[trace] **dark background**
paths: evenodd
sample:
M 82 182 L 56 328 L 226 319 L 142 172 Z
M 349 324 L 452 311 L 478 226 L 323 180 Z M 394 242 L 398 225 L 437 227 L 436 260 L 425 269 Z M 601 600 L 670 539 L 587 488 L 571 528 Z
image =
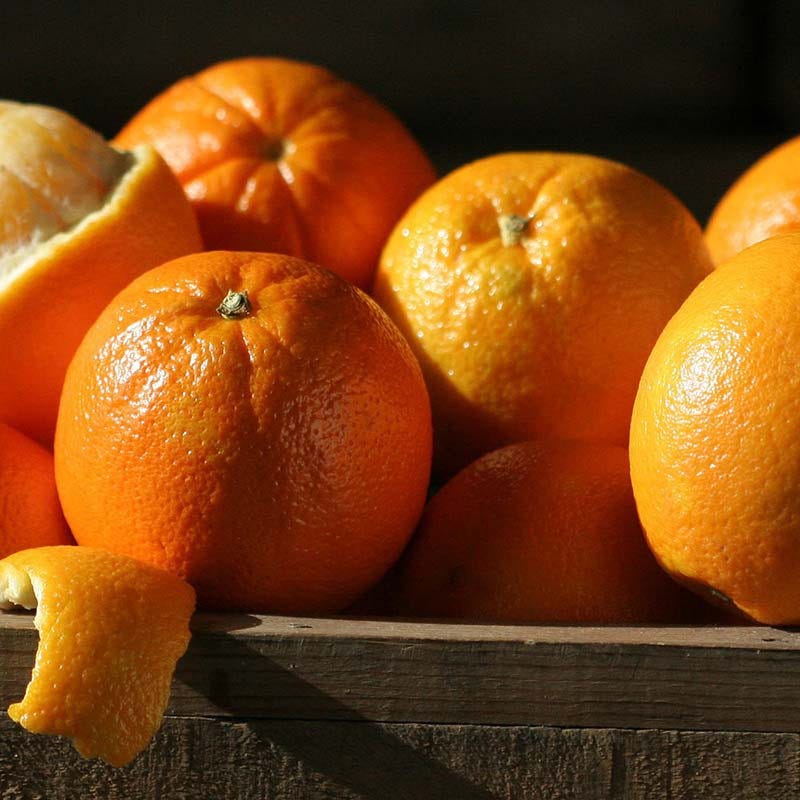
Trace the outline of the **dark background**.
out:
M 0 2 L 0 96 L 61 106 L 110 137 L 147 100 L 176 79 L 222 59 L 253 54 L 280 55 L 319 63 L 366 89 L 394 110 L 419 138 L 443 172 L 479 156 L 510 149 L 552 149 L 588 152 L 621 160 L 643 170 L 668 186 L 704 221 L 720 194 L 741 171 L 762 153 L 800 131 L 800 3 L 678 0 L 667 3 L 587 0 L 533 1 L 389 0 L 385 2 L 233 2 L 172 4 L 147 0 L 127 5 L 93 2 Z

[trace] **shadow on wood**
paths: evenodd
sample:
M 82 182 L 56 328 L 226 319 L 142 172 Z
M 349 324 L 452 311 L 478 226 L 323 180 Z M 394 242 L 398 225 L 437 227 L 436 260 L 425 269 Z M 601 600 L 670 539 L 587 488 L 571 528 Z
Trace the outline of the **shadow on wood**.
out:
M 412 798 L 457 798 L 461 800 L 491 800 L 492 796 L 486 789 L 476 786 L 419 750 L 413 748 L 393 735 L 383 726 L 367 720 L 290 671 L 273 664 L 270 670 L 278 670 L 284 686 L 294 684 L 298 695 L 312 699 L 316 694 L 324 707 L 340 706 L 343 716 L 358 721 L 357 725 L 340 726 L 333 735 L 330 726 L 316 726 L 312 723 L 304 726 L 300 736 L 296 727 L 251 726 L 251 734 L 262 739 L 264 753 L 269 753 L 277 745 L 291 753 L 297 760 L 358 796 L 397 800 Z M 200 693 L 205 694 L 224 711 L 231 671 L 214 671 L 210 677 L 180 669 L 176 677 Z M 223 636 L 226 658 L 247 660 L 266 657 L 240 639 L 218 631 L 216 635 Z M 235 717 L 229 721 L 245 723 L 249 720 Z

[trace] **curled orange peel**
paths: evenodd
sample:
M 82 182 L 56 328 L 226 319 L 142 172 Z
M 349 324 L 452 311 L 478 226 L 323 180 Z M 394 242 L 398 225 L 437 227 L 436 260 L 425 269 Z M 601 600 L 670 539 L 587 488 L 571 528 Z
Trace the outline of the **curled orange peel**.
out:
M 168 701 L 171 681 L 177 660 L 185 652 L 190 638 L 189 623 L 196 602 L 193 587 L 178 578 L 130 558 L 87 547 L 57 546 L 23 550 L 0 561 L 0 608 L 36 608 L 34 624 L 41 636 L 31 679 L 22 701 L 9 706 L 9 716 L 31 732 L 68 736 L 84 758 L 98 757 L 114 766 L 124 766 L 144 749 L 160 726 Z

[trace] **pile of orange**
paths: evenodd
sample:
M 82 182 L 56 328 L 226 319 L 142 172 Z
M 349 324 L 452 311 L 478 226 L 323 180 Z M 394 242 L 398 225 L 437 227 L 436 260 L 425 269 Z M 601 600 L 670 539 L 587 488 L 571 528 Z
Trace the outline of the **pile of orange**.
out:
M 705 232 L 669 190 L 623 164 L 588 155 L 522 152 L 485 157 L 439 179 L 413 136 L 377 101 L 322 68 L 280 59 L 252 58 L 222 63 L 176 83 L 138 113 L 111 144 L 60 110 L 0 102 L 0 589 L 0 606 L 36 607 L 42 642 L 29 692 L 9 713 L 32 731 L 68 734 L 82 754 L 124 764 L 145 746 L 164 713 L 173 666 L 187 646 L 194 601 L 202 609 L 296 614 L 366 612 L 497 621 L 585 623 L 698 622 L 712 618 L 700 597 L 764 623 L 800 623 L 800 450 L 799 323 L 795 322 L 800 282 L 800 143 L 788 143 L 748 171 L 720 202 Z

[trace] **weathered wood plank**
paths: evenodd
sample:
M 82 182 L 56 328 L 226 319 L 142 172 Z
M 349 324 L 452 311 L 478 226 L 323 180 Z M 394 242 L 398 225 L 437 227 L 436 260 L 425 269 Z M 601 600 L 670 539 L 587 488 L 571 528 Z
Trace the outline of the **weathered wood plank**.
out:
M 246 722 L 175 718 L 167 720 L 150 748 L 125 769 L 116 770 L 96 761 L 82 761 L 65 740 L 29 735 L 6 720 L 0 721 L 0 795 L 6 800 L 75 800 L 107 800 L 143 798 L 238 800 L 254 798 L 289 800 L 379 798 L 383 800 L 468 800 L 509 799 L 651 800 L 657 798 L 719 800 L 782 800 L 797 797 L 800 782 L 799 735 L 660 731 L 578 730 L 513 726 L 509 727 L 254 720 Z
M 194 716 L 467 724 L 535 725 L 783 732 L 800 732 L 800 632 L 753 627 L 637 628 L 443 625 L 423 623 L 309 619 L 242 615 L 199 615 L 194 622 L 195 634 L 187 654 L 179 663 L 168 713 L 175 716 Z M 21 697 L 30 674 L 37 636 L 29 615 L 0 615 L 0 708 Z

